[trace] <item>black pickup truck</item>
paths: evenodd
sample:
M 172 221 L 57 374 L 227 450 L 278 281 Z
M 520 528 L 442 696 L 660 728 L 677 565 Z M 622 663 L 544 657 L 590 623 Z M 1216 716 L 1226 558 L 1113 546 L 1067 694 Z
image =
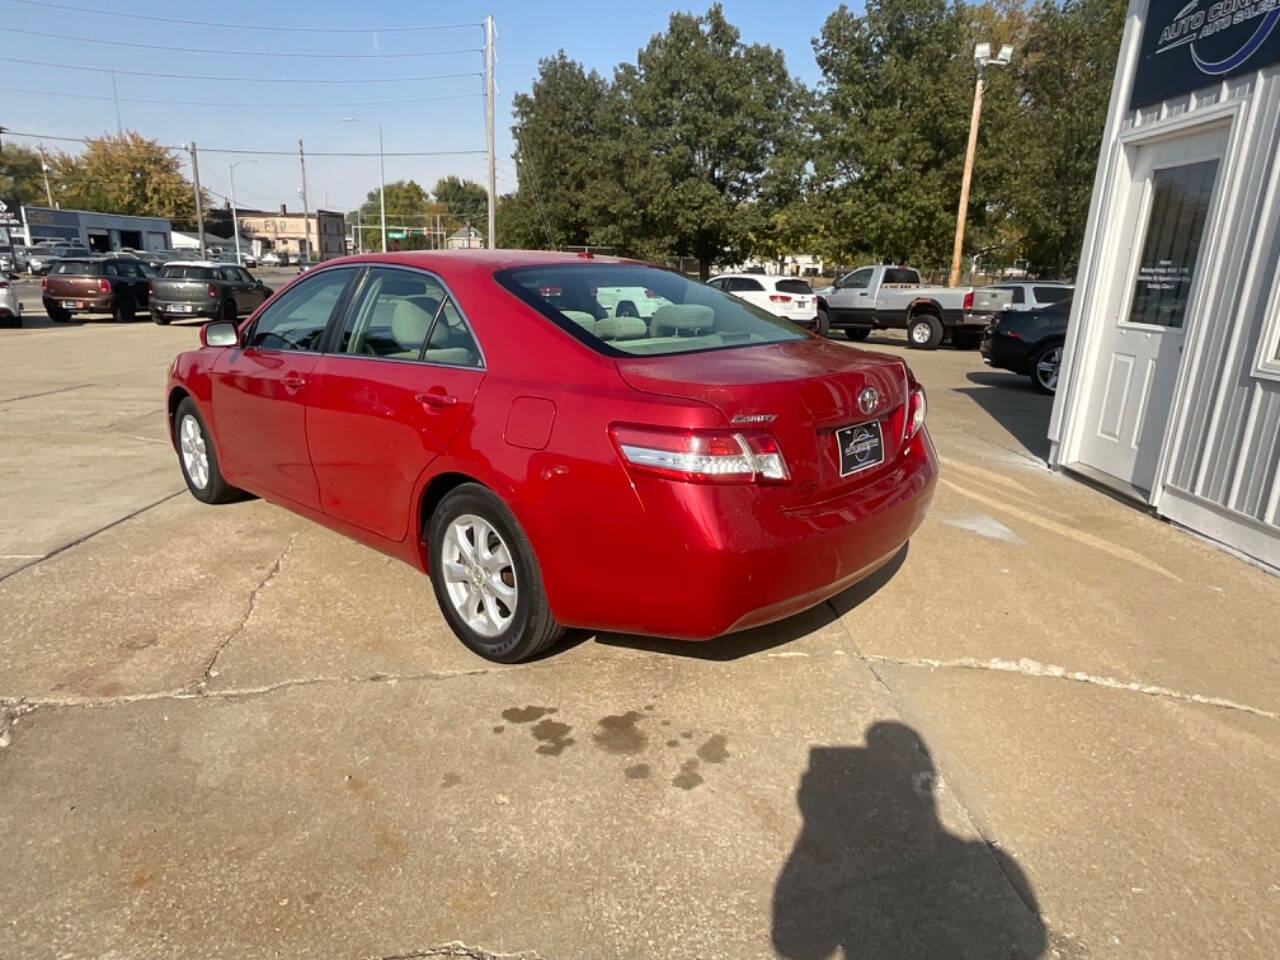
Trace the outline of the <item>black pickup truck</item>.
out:
M 149 301 L 151 317 L 155 323 L 163 325 L 175 319 L 200 317 L 213 318 L 234 322 L 239 315 L 251 313 L 274 292 L 243 268 L 236 265 L 209 261 L 179 261 L 166 264 L 151 282 Z

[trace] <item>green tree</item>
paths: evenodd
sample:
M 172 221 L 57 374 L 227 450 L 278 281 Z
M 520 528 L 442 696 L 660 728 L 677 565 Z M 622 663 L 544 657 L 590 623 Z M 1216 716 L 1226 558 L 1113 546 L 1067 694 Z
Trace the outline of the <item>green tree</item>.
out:
M 487 188 L 473 181 L 461 179 L 453 174 L 438 180 L 433 190 L 429 213 L 440 213 L 442 225 L 449 231 L 455 230 L 467 223 L 478 225 L 487 222 L 488 198 Z
M 1127 4 L 1122 0 L 1066 0 L 1060 6 L 1050 1 L 1036 6 L 1017 74 L 1024 108 L 1016 128 L 1020 162 L 1012 182 L 1018 222 L 1025 235 L 1024 254 L 1044 272 L 1068 278 L 1074 270 L 1080 254 Z
M 86 139 L 86 148 L 78 154 L 58 153 L 50 158 L 50 179 L 55 200 L 64 208 L 85 209 L 119 214 L 168 218 L 177 225 L 190 226 L 195 222 L 193 185 L 182 175 L 179 155 L 132 131 L 120 135 Z M 210 202 L 206 194 L 201 200 L 207 209 Z
M 402 227 L 426 228 L 426 209 L 429 199 L 427 191 L 413 179 L 394 181 L 385 185 L 386 201 L 386 220 L 389 232 Z M 381 245 L 382 196 L 380 186 L 367 191 L 366 197 L 360 208 L 361 237 L 364 250 L 378 250 Z M 399 249 L 416 249 L 427 246 L 427 237 L 411 235 L 398 241 Z M 388 240 L 389 249 L 396 245 Z M 347 218 L 355 223 L 354 215 Z
M 45 199 L 40 156 L 37 150 L 10 143 L 0 148 L 0 198 L 15 208 L 21 204 L 45 204 Z

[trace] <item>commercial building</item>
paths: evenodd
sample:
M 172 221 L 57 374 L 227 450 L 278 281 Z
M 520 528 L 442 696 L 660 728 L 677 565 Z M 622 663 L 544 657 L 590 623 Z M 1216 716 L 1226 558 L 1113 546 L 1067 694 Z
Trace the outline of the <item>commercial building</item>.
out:
M 172 228 L 168 219 L 44 207 L 27 205 L 22 208 L 22 217 L 27 244 L 33 244 L 41 240 L 59 240 L 76 241 L 94 251 L 103 252 L 125 248 L 144 250 L 170 249 Z
M 310 251 L 313 259 L 323 260 L 346 255 L 345 221 L 343 214 L 324 210 L 314 211 L 305 216 L 300 212 L 289 212 L 283 203 L 277 213 L 239 208 L 237 212 L 242 243 L 248 241 L 259 256 L 269 250 L 299 258 Z
M 1076 472 L 1152 508 L 1160 515 L 1273 567 L 1280 568 L 1280 162 L 1280 9 L 1273 0 L 1132 0 L 1128 11 L 1094 188 L 1050 432 L 1052 465 Z

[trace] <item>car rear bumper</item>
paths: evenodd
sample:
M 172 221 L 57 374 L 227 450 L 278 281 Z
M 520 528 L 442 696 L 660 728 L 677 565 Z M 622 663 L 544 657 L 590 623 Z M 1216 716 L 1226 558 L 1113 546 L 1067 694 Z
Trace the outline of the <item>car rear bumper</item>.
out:
M 150 302 L 150 312 L 154 315 L 161 315 L 174 318 L 193 317 L 216 317 L 219 313 L 219 305 L 215 302 L 165 301 L 158 301 L 153 297 Z
M 554 613 L 566 625 L 699 641 L 779 620 L 820 603 L 858 582 L 892 559 L 924 520 L 936 484 L 938 462 L 926 429 L 906 446 L 895 467 L 863 488 L 830 500 L 784 508 L 762 508 L 758 489 L 750 485 L 702 485 L 655 481 L 668 487 L 636 488 L 644 507 L 641 523 L 614 529 L 600 539 L 611 543 L 616 565 L 592 548 L 584 552 L 601 560 L 569 590 L 559 571 L 549 567 L 546 580 Z M 586 518 L 578 517 L 573 527 L 584 530 Z M 582 565 L 582 552 L 565 561 Z
M 50 307 L 72 313 L 109 313 L 113 311 L 114 305 L 112 297 L 108 295 L 93 297 L 72 297 L 62 298 L 45 294 L 42 299 L 46 309 Z M 75 306 L 64 306 L 67 304 L 75 304 Z
M 980 353 L 985 364 L 1019 373 L 1026 373 L 1030 348 L 1024 341 L 1000 334 L 985 333 L 980 345 Z

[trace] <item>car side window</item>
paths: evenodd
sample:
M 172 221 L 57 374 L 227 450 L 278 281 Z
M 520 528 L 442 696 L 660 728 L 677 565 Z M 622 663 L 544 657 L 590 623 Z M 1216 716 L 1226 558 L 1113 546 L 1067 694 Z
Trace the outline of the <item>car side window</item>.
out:
M 446 296 L 429 334 L 423 357 L 426 362 L 472 367 L 482 367 L 480 351 L 471 332 L 452 299 Z
M 242 268 L 235 268 L 238 279 L 242 282 L 251 284 L 256 283 L 252 275 Z
M 320 349 L 327 324 L 347 285 L 357 271 L 357 267 L 341 267 L 319 271 L 295 283 L 257 318 L 246 340 L 246 348 L 306 351 L 316 351 Z
M 241 281 L 236 269 L 237 268 L 224 266 L 217 269 L 217 274 L 222 280 L 235 283 Z
M 738 281 L 738 289 L 747 292 L 755 292 L 764 290 L 764 286 L 758 281 L 752 279 L 744 278 Z
M 107 276 L 120 276 L 118 265 L 114 262 L 107 262 L 104 266 L 103 273 Z
M 444 287 L 433 276 L 410 271 L 375 267 L 368 272 L 358 297 L 346 317 L 337 350 L 342 353 L 366 356 L 413 360 L 420 359 L 431 326 L 445 297 Z
M 1070 287 L 1060 286 L 1050 286 L 1044 287 L 1038 286 L 1033 288 L 1036 300 L 1041 303 L 1051 304 L 1066 300 L 1070 298 L 1073 292 Z
M 1011 304 L 1025 304 L 1025 292 L 1023 287 L 1011 287 L 1011 300 Z
M 866 289 L 870 284 L 873 273 L 872 268 L 865 268 L 854 271 L 847 276 L 841 286 L 853 289 Z

